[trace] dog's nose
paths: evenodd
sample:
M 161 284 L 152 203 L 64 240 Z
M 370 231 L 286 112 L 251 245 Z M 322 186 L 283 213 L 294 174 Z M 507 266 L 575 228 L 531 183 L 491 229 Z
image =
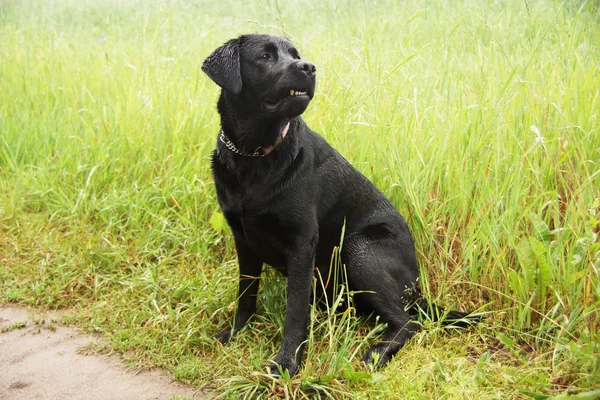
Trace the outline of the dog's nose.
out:
M 316 70 L 316 69 L 315 65 L 309 62 L 304 61 L 300 61 L 296 63 L 297 68 L 303 71 L 309 75 L 315 74 Z

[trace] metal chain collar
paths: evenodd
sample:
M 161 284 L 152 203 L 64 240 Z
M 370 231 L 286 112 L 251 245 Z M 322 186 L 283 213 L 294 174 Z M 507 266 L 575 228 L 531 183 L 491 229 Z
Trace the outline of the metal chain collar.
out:
M 284 137 L 279 136 L 274 145 L 270 146 L 269 148 L 265 149 L 261 146 L 256 149 L 254 153 L 251 154 L 240 151 L 231 140 L 227 137 L 221 128 L 219 136 L 220 141 L 231 151 L 239 155 L 249 157 L 264 157 L 268 155 L 272 150 L 280 144 Z

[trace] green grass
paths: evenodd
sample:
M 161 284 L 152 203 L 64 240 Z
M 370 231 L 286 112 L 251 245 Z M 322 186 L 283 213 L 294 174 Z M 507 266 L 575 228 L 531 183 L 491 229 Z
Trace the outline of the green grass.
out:
M 328 1 L 230 1 L 4 0 L 0 6 L 0 300 L 43 308 L 71 308 L 71 322 L 106 336 L 108 350 L 121 352 L 133 365 L 163 367 L 179 379 L 229 398 L 404 398 L 409 399 L 556 398 L 591 399 L 600 395 L 600 15 L 597 1 Z M 421 265 L 424 290 L 432 300 L 447 307 L 490 312 L 485 323 L 465 331 L 446 330 L 429 322 L 386 368 L 374 372 L 358 362 L 380 329 L 349 314 L 314 311 L 304 365 L 296 377 L 275 381 L 260 373 L 281 343 L 285 279 L 267 270 L 256 319 L 225 348 L 212 337 L 231 322 L 236 293 L 237 264 L 231 236 L 218 228 L 218 210 L 208 159 L 219 127 L 215 104 L 219 89 L 199 70 L 204 57 L 227 39 L 246 32 L 286 34 L 318 69 L 317 93 L 304 118 L 386 194 L 406 217 L 413 231 Z

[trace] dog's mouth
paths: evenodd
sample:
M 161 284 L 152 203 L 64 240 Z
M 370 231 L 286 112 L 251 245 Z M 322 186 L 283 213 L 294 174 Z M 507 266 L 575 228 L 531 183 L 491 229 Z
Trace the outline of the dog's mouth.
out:
M 263 102 L 263 105 L 266 110 L 270 112 L 277 111 L 284 103 L 298 99 L 306 100 L 310 101 L 310 96 L 306 88 L 299 89 L 289 89 L 289 91 L 283 92 L 286 94 L 282 97 L 265 99 Z
M 307 95 L 307 91 L 303 91 L 295 90 L 291 89 L 290 92 L 290 97 L 297 96 Z

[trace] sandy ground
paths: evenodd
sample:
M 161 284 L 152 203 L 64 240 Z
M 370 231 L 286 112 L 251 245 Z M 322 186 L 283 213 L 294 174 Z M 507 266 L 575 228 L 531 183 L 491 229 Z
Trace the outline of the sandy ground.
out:
M 202 394 L 197 392 L 191 387 L 173 383 L 167 374 L 157 371 L 147 371 L 136 374 L 125 369 L 117 356 L 90 356 L 78 354 L 78 349 L 88 344 L 93 338 L 83 335 L 74 329 L 57 325 L 55 330 L 48 329 L 32 321 L 41 319 L 39 315 L 32 317 L 25 308 L 0 305 L 0 329 L 18 322 L 27 322 L 25 327 L 0 333 L 0 399 L 13 400 L 28 399 L 58 399 L 65 400 L 74 399 L 123 400 L 170 399 L 176 396 L 180 398 L 197 399 L 203 398 Z

